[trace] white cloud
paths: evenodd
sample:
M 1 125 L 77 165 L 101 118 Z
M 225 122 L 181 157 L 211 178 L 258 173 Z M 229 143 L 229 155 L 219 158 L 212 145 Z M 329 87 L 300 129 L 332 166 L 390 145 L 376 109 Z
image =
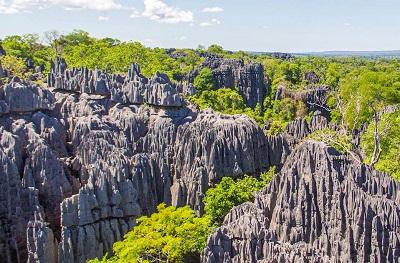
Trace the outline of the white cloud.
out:
M 33 9 L 43 9 L 48 8 L 54 6 L 62 7 L 66 10 L 83 9 L 87 9 L 99 11 L 105 11 L 119 9 L 123 8 L 121 4 L 118 3 L 113 0 L 0 0 L 0 13 L 5 14 L 11 14 L 25 12 L 29 12 Z
M 108 21 L 110 18 L 107 16 L 99 16 L 98 19 L 100 21 Z
M 183 36 L 179 37 L 179 40 L 182 41 L 186 41 L 187 39 L 187 37 L 186 36 Z
M 201 11 L 208 13 L 219 13 L 224 11 L 224 9 L 220 7 L 207 7 L 205 8 Z
M 193 22 L 193 13 L 190 11 L 185 11 L 175 7 L 169 6 L 164 2 L 160 0 L 144 0 L 145 9 L 142 14 L 142 16 L 161 23 L 170 23 Z
M 132 14 L 131 12 L 130 18 L 137 18 L 141 16 L 139 12 L 139 11 L 134 8 L 132 8 Z
M 0 0 L 0 14 L 12 14 L 19 13 L 18 7 L 13 3 L 8 2 L 5 0 Z
M 207 27 L 215 25 L 218 25 L 222 23 L 217 19 L 213 18 L 215 19 L 213 19 L 209 21 L 200 23 L 199 25 L 202 27 Z

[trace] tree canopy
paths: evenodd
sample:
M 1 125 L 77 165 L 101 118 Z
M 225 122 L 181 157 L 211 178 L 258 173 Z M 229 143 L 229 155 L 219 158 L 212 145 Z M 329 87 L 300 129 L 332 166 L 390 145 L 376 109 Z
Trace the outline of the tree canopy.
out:
M 113 246 L 113 256 L 108 259 L 106 255 L 102 260 L 97 259 L 91 261 L 92 263 L 99 262 L 121 262 L 125 263 L 146 262 L 150 263 L 155 262 L 169 262 L 173 263 L 188 262 L 198 262 L 200 259 L 200 254 L 206 243 L 209 234 L 212 232 L 213 228 L 210 223 L 210 218 L 206 216 L 200 218 L 196 216 L 194 211 L 188 207 L 182 207 L 178 208 L 171 206 L 168 207 L 164 204 L 160 204 L 157 208 L 158 212 L 154 213 L 149 217 L 143 216 L 137 220 L 137 224 L 132 231 L 128 232 L 122 241 L 116 242 Z

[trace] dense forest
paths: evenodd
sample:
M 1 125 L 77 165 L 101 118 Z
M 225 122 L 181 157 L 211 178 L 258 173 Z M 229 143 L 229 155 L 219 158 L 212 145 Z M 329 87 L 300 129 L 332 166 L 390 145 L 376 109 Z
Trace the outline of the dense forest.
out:
M 200 46 L 196 49 L 175 49 L 149 48 L 137 42 L 123 42 L 117 39 L 92 37 L 86 32 L 77 30 L 67 34 L 48 32 L 43 37 L 33 34 L 8 36 L 1 40 L 0 61 L 0 80 L 4 85 L 11 80 L 10 76 L 28 79 L 44 86 L 53 62 L 58 57 L 64 58 L 69 68 L 81 68 L 98 69 L 111 74 L 125 74 L 132 63 L 138 63 L 144 76 L 151 77 L 158 72 L 166 73 L 174 84 L 192 82 L 196 92 L 186 95 L 186 99 L 201 109 L 211 108 L 225 114 L 243 114 L 255 120 L 266 135 L 273 136 L 282 133 L 291 122 L 302 119 L 310 122 L 313 112 L 308 110 L 305 102 L 296 98 L 309 90 L 321 88 L 329 90 L 325 109 L 329 116 L 329 128 L 316 131 L 303 138 L 325 142 L 357 162 L 366 164 L 400 181 L 400 59 L 374 59 L 354 57 L 332 58 L 304 56 L 280 56 L 272 54 L 256 55 L 242 51 L 235 52 L 227 51 L 217 45 L 212 45 L 207 48 Z M 129 262 L 196 262 L 205 246 L 208 236 L 221 224 L 231 208 L 254 199 L 254 195 L 268 184 L 276 172 L 274 167 L 256 177 L 248 176 L 237 178 L 225 177 L 205 193 L 204 201 L 205 206 L 200 218 L 190 207 L 168 207 L 164 204 L 159 205 L 156 213 L 137 219 L 138 226 L 128 233 L 123 240 L 114 244 L 113 253 L 92 261 Z M 203 65 L 210 56 L 245 63 L 260 63 L 263 67 L 268 88 L 264 100 L 249 106 L 236 86 L 219 88 L 211 68 Z M 359 141 L 355 142 L 355 134 L 361 134 Z M 192 71 L 197 73 L 191 77 Z

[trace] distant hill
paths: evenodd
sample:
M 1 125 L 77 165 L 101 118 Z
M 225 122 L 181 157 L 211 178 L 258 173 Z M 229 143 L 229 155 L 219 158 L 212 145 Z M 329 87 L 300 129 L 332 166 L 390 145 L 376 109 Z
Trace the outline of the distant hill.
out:
M 391 50 L 387 51 L 333 51 L 313 52 L 297 53 L 293 53 L 293 55 L 298 56 L 320 56 L 339 57 L 347 57 L 351 56 L 362 57 L 374 57 L 372 58 L 382 57 L 391 58 L 400 57 L 400 50 Z
M 277 52 L 254 52 L 250 51 L 249 53 L 256 55 L 265 54 L 269 54 L 277 57 L 281 57 L 300 56 L 310 56 L 333 57 L 358 57 L 381 58 L 400 58 L 400 50 L 391 50 L 387 51 L 332 51 L 310 52 L 289 53 Z

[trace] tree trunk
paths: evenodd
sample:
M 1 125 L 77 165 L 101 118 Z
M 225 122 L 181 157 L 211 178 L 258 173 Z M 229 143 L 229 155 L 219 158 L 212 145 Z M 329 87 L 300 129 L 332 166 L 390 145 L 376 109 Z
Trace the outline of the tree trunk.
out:
M 371 161 L 370 165 L 373 167 L 379 161 L 381 154 L 382 150 L 380 146 L 380 138 L 378 129 L 378 125 L 379 119 L 377 111 L 374 108 L 374 149 L 371 157 Z

